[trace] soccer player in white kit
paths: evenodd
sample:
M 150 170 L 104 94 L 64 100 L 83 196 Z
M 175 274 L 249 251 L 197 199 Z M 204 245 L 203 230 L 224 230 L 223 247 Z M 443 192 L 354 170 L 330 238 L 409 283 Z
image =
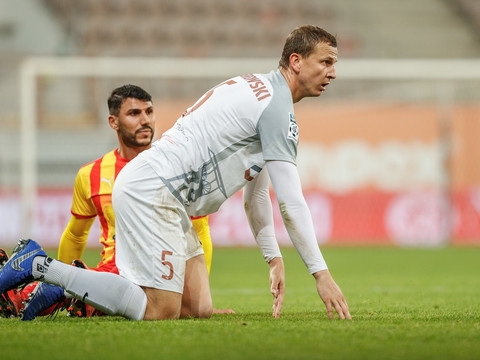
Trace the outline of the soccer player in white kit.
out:
M 335 37 L 319 27 L 307 25 L 295 28 L 286 40 L 278 70 L 265 74 L 252 74 L 235 77 L 212 88 L 179 118 L 172 128 L 168 131 L 147 150 L 128 163 L 116 179 L 112 197 L 116 221 L 116 262 L 121 276 L 82 271 L 46 257 L 34 257 L 32 275 L 63 287 L 72 294 L 106 313 L 120 315 L 132 319 L 167 319 L 191 316 L 208 318 L 213 311 L 207 271 L 201 243 L 191 225 L 190 216 L 203 216 L 215 212 L 226 199 L 242 188 L 246 213 L 252 232 L 270 269 L 271 291 L 274 297 L 273 316 L 279 318 L 283 303 L 285 287 L 284 265 L 274 232 L 272 207 L 269 196 L 269 185 L 271 181 L 287 231 L 309 272 L 315 277 L 317 290 L 326 307 L 330 319 L 335 311 L 341 319 L 351 319 L 347 303 L 340 289 L 331 276 L 318 246 L 311 216 L 303 196 L 296 165 L 299 130 L 294 114 L 293 104 L 308 96 L 319 96 L 336 76 L 337 46 Z

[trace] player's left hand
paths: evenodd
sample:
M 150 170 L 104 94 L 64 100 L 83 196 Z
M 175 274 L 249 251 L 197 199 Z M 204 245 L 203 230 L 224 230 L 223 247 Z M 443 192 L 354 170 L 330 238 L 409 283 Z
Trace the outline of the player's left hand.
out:
M 328 316 L 331 319 L 333 319 L 333 310 L 336 311 L 340 319 L 347 319 L 351 320 L 352 318 L 349 312 L 349 308 L 345 298 L 339 286 L 335 282 L 330 274 L 328 270 L 323 270 L 317 272 L 313 274 L 316 280 L 317 290 L 325 305 L 327 310 Z
M 274 300 L 272 309 L 274 318 L 279 318 L 283 304 L 283 302 L 285 291 L 285 274 L 283 260 L 282 258 L 274 258 L 269 262 L 270 268 L 270 279 L 271 291 Z

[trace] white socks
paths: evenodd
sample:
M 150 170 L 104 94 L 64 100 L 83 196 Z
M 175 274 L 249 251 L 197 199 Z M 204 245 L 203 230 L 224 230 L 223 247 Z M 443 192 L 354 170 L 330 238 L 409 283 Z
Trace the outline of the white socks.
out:
M 43 280 L 45 275 L 48 270 L 49 266 L 53 259 L 43 256 L 37 256 L 33 259 L 32 266 L 32 274 L 35 280 Z
M 32 267 L 32 273 L 34 277 L 42 276 L 46 282 L 60 286 L 76 298 L 81 300 L 101 311 L 110 315 L 119 315 L 134 320 L 142 320 L 145 313 L 147 302 L 147 298 L 142 288 L 117 274 L 93 271 L 75 267 L 50 258 L 36 257 L 33 262 Z

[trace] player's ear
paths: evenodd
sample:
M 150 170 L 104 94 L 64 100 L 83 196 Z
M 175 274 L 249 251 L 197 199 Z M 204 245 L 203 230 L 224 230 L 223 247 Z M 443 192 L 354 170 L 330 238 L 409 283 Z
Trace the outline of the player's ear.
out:
M 298 73 L 300 70 L 301 63 L 302 59 L 302 56 L 296 53 L 292 53 L 289 58 L 290 62 L 290 66 L 295 73 Z
M 118 124 L 118 117 L 114 115 L 109 115 L 108 119 L 110 127 L 115 130 L 117 131 L 119 129 Z

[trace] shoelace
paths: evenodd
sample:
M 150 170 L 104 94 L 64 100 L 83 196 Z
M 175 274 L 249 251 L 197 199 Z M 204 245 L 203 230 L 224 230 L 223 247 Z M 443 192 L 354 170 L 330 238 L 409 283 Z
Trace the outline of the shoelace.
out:
M 64 310 L 67 308 L 68 304 L 69 303 L 65 301 L 65 298 L 64 298 L 56 304 L 55 307 L 52 312 L 48 315 L 47 319 L 52 319 L 52 320 L 56 319 L 57 316 L 59 312 Z

